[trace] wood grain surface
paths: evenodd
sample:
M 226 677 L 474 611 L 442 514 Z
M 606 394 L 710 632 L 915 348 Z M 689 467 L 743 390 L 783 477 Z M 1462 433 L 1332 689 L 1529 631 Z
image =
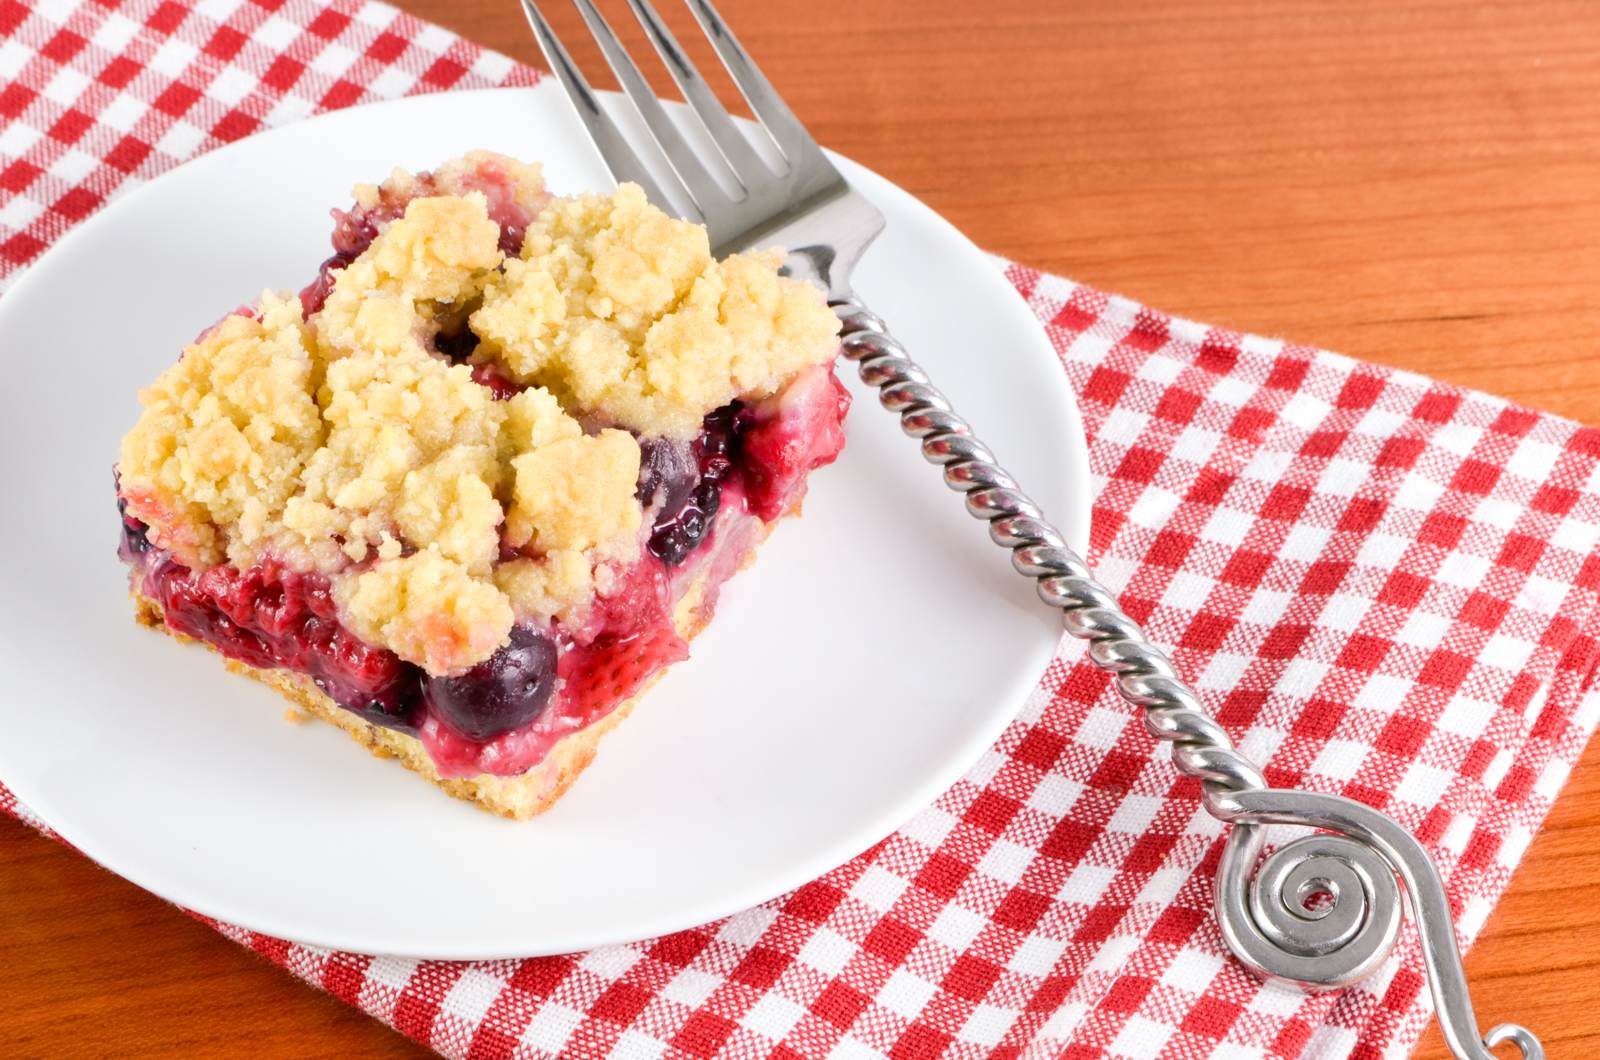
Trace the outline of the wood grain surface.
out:
M 920 195 L 985 247 L 1188 317 L 1293 339 L 1424 372 L 1600 425 L 1600 6 L 1589 2 L 1456 3 L 1439 0 L 1189 0 L 1183 3 L 1026 0 L 812 0 L 805 4 L 721 0 L 725 15 L 818 138 Z M 87 860 L 9 820 L 0 823 L 0 1050 L 5 1056 L 405 1056 L 421 1050 L 354 1010 L 308 988 Z M 1482 1021 L 1520 1020 L 1541 1034 L 1553 1059 L 1600 1056 L 1600 793 L 1600 741 L 1595 742 L 1467 962 Z M 525 61 L 535 56 L 513 0 L 401 0 L 403 6 Z M 578 39 L 576 15 L 549 0 L 559 30 Z M 1433 1031 L 1416 1056 L 1448 1056 Z M 601 69 L 593 47 L 574 48 L 589 70 Z

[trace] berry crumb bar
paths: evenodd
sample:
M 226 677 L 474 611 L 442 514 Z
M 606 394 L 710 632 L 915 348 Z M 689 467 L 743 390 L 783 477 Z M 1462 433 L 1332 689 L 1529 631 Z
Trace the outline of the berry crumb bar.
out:
M 116 475 L 123 557 L 140 621 L 220 651 L 230 667 L 274 686 L 305 713 L 331 722 L 460 798 L 519 819 L 549 808 L 594 755 L 595 746 L 661 670 L 688 655 L 688 640 L 710 619 L 720 585 L 739 569 L 776 520 L 798 509 L 810 472 L 839 455 L 849 397 L 834 376 L 837 322 L 817 290 L 779 275 L 780 254 L 759 251 L 713 260 L 704 228 L 665 216 L 629 184 L 610 194 L 552 197 L 535 166 L 476 151 L 425 174 L 394 173 L 382 185 L 357 187 L 352 209 L 334 212 L 333 254 L 299 295 L 266 294 L 211 326 L 141 396 L 143 413 L 123 441 Z

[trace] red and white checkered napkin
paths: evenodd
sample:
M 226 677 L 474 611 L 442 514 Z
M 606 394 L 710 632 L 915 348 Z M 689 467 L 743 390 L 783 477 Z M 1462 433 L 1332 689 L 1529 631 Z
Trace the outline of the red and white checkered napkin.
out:
M 1006 271 L 1047 328 L 1087 419 L 1095 481 L 1094 551 L 1099 571 L 1275 784 L 1343 793 L 1388 811 L 1427 842 L 1443 870 L 1463 941 L 1479 931 L 1600 717 L 1600 697 L 1591 694 L 1600 557 L 1600 431 L 1329 353 L 1198 326 L 1016 265 Z M 1033 1054 L 1194 1057 L 1404 1056 L 1428 1022 L 1430 1008 L 1413 933 L 1374 979 L 1339 996 L 1315 998 L 1258 983 L 1228 960 L 1209 912 L 1221 831 L 1133 715 L 1069 642 L 1007 732 L 967 777 L 900 831 L 855 860 L 791 894 L 701 930 L 567 957 L 481 962 L 414 961 L 311 949 L 218 923 L 221 932 L 441 1052 L 459 1056 L 837 1055 Z M 421 91 L 533 81 L 534 73 L 378 3 L 128 2 L 115 12 L 92 2 L 0 3 L 0 284 L 108 198 L 215 144 L 331 107 Z M 38 823 L 0 786 L 0 807 Z

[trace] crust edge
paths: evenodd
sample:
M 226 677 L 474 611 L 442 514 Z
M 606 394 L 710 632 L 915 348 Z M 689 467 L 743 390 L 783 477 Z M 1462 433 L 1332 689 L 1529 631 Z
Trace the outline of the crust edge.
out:
M 295 720 L 320 719 L 338 727 L 377 757 L 394 759 L 451 796 L 473 803 L 486 811 L 516 820 L 526 820 L 550 809 L 594 759 L 600 740 L 627 717 L 665 671 L 653 675 L 637 693 L 613 709 L 605 718 L 557 741 L 544 760 L 527 772 L 514 776 L 480 775 L 456 778 L 441 777 L 422 743 L 415 737 L 371 724 L 340 707 L 305 675 L 285 669 L 263 669 L 223 656 L 226 669 L 264 683 L 294 704 L 289 715 Z M 701 604 L 709 587 L 703 575 L 686 592 L 674 612 L 674 623 L 685 640 L 692 640 L 708 623 L 710 616 Z M 197 643 L 220 655 L 216 648 L 171 629 L 163 620 L 161 606 L 133 585 L 131 591 L 138 623 L 186 643 Z M 739 563 L 740 571 L 748 566 L 775 522 L 762 528 L 761 539 L 753 544 Z

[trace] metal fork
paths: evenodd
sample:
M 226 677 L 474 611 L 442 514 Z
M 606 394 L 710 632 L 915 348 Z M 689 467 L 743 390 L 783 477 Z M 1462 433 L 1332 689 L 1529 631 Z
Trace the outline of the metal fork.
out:
M 668 167 L 653 169 L 629 145 L 533 0 L 520 0 L 542 50 L 615 179 L 639 183 L 654 204 L 706 226 L 717 256 L 761 245 L 787 247 L 786 272 L 822 286 L 840 319 L 842 351 L 931 462 L 942 467 L 946 485 L 965 495 L 968 513 L 987 523 L 992 540 L 1011 552 L 1014 569 L 1034 581 L 1041 600 L 1061 612 L 1066 632 L 1088 642 L 1088 657 L 1111 675 L 1122 697 L 1141 710 L 1150 733 L 1172 743 L 1175 767 L 1201 781 L 1207 810 L 1232 826 L 1215 883 L 1216 912 L 1224 939 L 1238 960 L 1258 974 L 1313 990 L 1341 989 L 1367 976 L 1389 955 L 1402 919 L 1398 877 L 1408 893 L 1444 1038 L 1459 1058 L 1495 1060 L 1490 1047 L 1511 1040 L 1526 1060 L 1545 1056 L 1537 1038 L 1520 1026 L 1503 1023 L 1479 1038 L 1441 877 L 1421 844 L 1393 820 L 1362 804 L 1332 795 L 1268 788 L 1260 770 L 1242 756 L 1160 651 L 1119 607 L 1055 528 L 850 287 L 852 270 L 885 226 L 884 216 L 845 180 L 758 69 L 708 0 L 686 1 L 783 163 L 771 169 L 711 90 L 648 0 L 627 1 L 715 148 L 714 158 L 699 154 L 666 111 L 592 0 L 573 1 Z M 1263 859 L 1263 824 L 1299 825 L 1324 830 L 1289 842 Z

